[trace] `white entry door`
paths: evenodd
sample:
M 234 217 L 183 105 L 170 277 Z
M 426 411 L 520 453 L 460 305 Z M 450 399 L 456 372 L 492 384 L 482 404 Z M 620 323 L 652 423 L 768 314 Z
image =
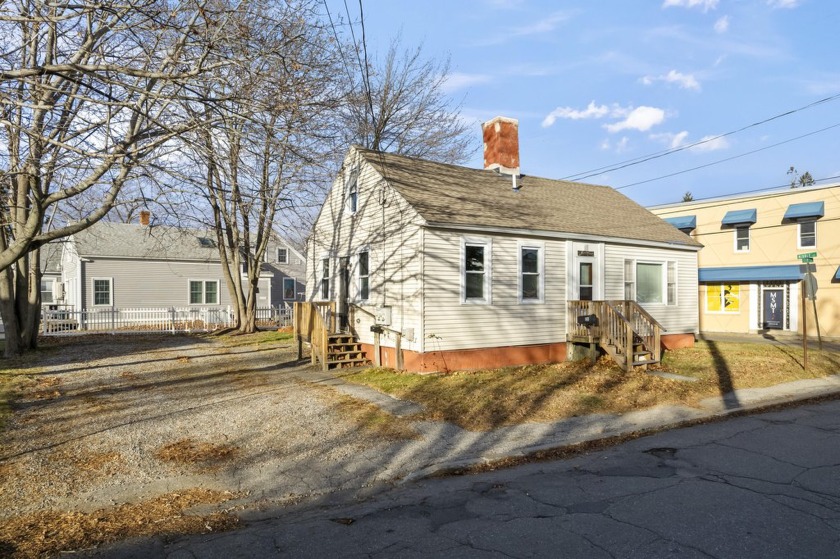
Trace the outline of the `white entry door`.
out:
M 602 300 L 604 296 L 603 283 L 603 256 L 604 248 L 602 243 L 570 243 L 569 257 L 567 261 L 568 271 L 568 291 L 567 295 L 569 300 Z

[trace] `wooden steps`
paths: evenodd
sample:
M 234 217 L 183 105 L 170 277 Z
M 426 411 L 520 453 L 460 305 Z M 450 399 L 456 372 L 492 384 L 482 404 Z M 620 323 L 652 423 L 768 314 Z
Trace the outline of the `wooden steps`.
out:
M 369 361 L 365 356 L 360 343 L 356 340 L 352 334 L 330 334 L 328 337 L 327 358 L 326 365 L 327 369 L 336 369 L 358 367 L 370 365 Z

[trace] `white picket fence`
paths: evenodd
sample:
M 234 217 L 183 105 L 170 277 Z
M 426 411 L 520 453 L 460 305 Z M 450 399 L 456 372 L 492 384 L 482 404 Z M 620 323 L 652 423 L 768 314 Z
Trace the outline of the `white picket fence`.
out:
M 71 307 L 55 307 L 42 309 L 41 326 L 43 335 L 56 335 L 86 332 L 111 333 L 122 332 L 206 332 L 232 326 L 235 314 L 231 307 L 141 308 L 101 308 L 77 310 Z M 292 325 L 292 306 L 287 306 L 257 308 L 257 326 L 283 327 Z

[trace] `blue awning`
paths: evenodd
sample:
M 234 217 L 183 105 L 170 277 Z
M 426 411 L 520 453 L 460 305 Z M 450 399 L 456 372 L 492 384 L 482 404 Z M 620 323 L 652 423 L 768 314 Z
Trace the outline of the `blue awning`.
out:
M 759 281 L 797 281 L 802 279 L 803 275 L 799 265 L 778 265 L 776 266 L 755 266 L 733 267 L 702 268 L 698 269 L 699 281 L 712 283 L 716 282 Z
M 745 209 L 743 210 L 736 210 L 728 211 L 722 221 L 722 225 L 731 225 L 754 224 L 757 220 L 757 209 Z
M 808 203 L 791 204 L 788 208 L 784 215 L 784 220 L 795 220 L 807 218 L 818 218 L 824 216 L 824 202 L 812 202 Z
M 672 225 L 678 229 L 689 232 L 694 230 L 696 227 L 696 216 L 692 215 L 687 216 L 683 216 L 666 218 L 664 220 Z

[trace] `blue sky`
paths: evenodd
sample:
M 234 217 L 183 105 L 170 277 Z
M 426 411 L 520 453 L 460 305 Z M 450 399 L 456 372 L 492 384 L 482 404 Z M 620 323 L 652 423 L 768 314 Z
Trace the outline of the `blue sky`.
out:
M 370 53 L 384 53 L 392 37 L 401 32 L 405 46 L 423 43 L 426 56 L 451 58 L 451 77 L 446 88 L 480 135 L 479 123 L 498 115 L 519 119 L 522 173 L 553 178 L 573 177 L 680 146 L 686 149 L 648 162 L 587 177 L 583 181 L 613 186 L 644 205 L 677 202 L 687 190 L 697 199 L 785 185 L 790 179 L 785 173 L 791 165 L 819 180 L 840 176 L 840 98 L 690 148 L 685 146 L 734 131 L 840 93 L 840 51 L 835 40 L 840 4 L 834 0 L 607 0 L 553 1 L 501 0 L 425 0 L 421 2 L 390 0 L 363 0 L 367 40 Z M 353 20 L 359 17 L 359 0 L 346 3 Z M 331 10 L 346 16 L 344 2 L 330 0 Z M 477 153 L 468 165 L 481 167 L 481 153 Z

